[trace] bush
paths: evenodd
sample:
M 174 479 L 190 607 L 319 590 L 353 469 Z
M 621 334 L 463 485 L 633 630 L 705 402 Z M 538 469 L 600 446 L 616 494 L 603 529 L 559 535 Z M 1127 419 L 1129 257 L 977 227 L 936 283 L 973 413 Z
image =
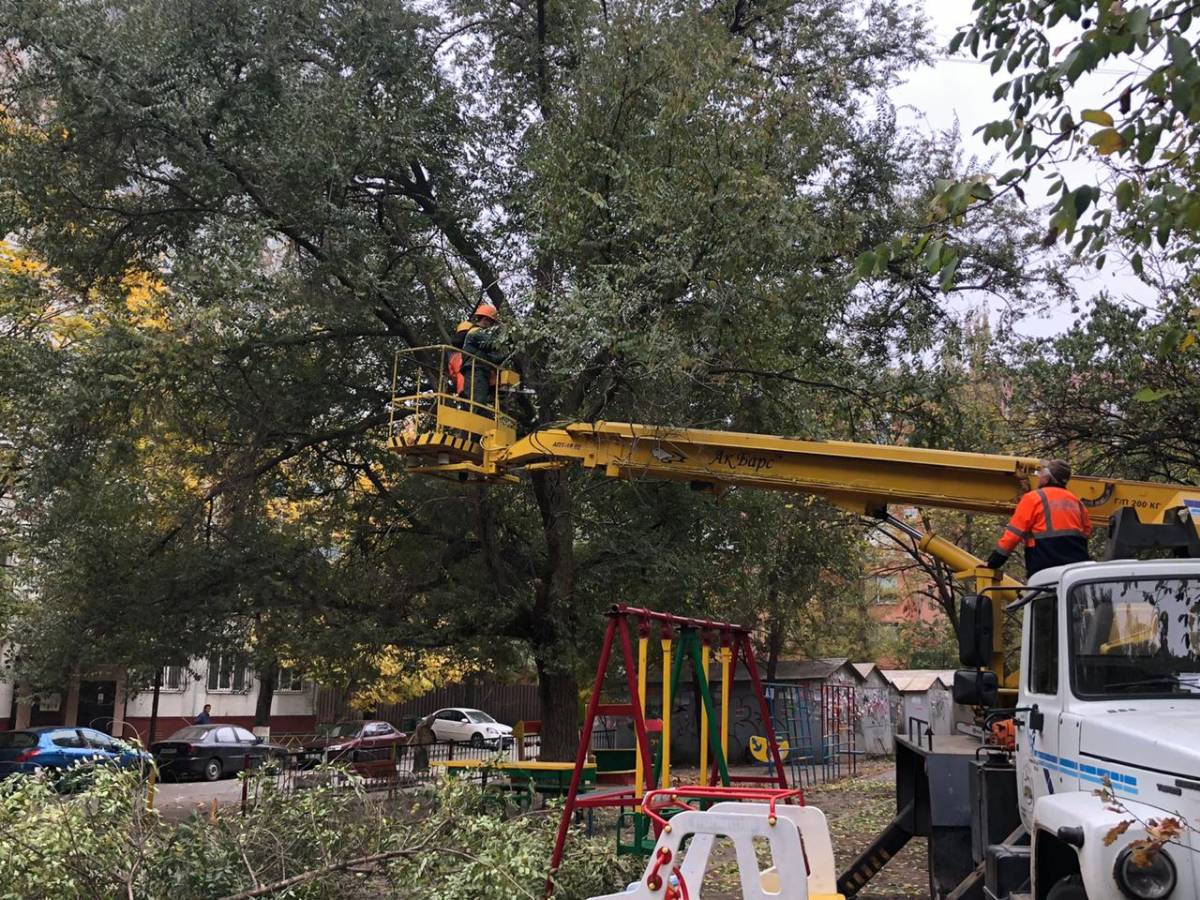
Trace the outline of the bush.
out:
M 291 880 L 269 896 L 294 900 L 330 900 L 373 895 L 454 900 L 541 897 L 557 820 L 556 811 L 500 818 L 476 787 L 450 780 L 394 804 L 358 793 L 352 779 L 331 779 L 321 786 L 284 795 L 266 777 L 255 786 L 258 801 L 243 817 L 234 810 L 173 825 L 146 808 L 145 785 L 136 773 L 102 769 L 78 793 L 63 795 L 46 775 L 0 781 L 0 900 L 102 898 L 220 898 Z M 573 836 L 558 881 L 558 898 L 574 900 L 618 889 L 635 875 L 628 860 L 616 857 L 612 841 Z

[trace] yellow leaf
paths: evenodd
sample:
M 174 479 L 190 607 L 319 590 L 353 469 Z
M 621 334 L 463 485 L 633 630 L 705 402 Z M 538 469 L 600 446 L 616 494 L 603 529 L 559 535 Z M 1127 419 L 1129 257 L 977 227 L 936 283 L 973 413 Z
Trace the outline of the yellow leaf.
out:
M 1114 123 L 1113 117 L 1107 112 L 1103 110 L 1091 109 L 1081 111 L 1080 118 L 1084 121 L 1103 126 L 1112 127 Z
M 1188 332 L 1180 343 L 1179 348 L 1180 351 L 1185 351 L 1196 343 L 1196 332 Z
M 1126 143 L 1119 132 L 1112 128 L 1106 128 L 1095 133 L 1089 140 L 1089 144 L 1095 147 L 1101 155 L 1108 155 L 1124 148 Z

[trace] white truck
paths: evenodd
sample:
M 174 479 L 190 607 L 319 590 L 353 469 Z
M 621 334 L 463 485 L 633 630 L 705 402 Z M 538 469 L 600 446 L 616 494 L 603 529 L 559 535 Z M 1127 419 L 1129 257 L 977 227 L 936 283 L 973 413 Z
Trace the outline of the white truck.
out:
M 1078 564 L 1036 574 L 1023 600 L 1021 676 L 1016 720 L 1019 730 L 1014 764 L 1020 821 L 1030 840 L 1030 895 L 1051 900 L 1200 897 L 1200 834 L 1192 829 L 1200 822 L 1200 559 Z M 1177 821 L 1180 833 L 1140 856 L 1130 845 L 1150 838 L 1148 827 L 1162 839 L 1174 832 Z

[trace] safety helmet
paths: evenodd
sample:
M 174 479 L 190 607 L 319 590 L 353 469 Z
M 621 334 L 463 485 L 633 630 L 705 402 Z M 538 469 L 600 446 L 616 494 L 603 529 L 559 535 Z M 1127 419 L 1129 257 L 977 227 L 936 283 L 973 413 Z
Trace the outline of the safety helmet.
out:
M 464 320 L 459 322 L 455 329 L 456 333 L 460 334 L 471 330 L 473 326 L 469 320 Z
M 487 303 L 481 303 L 475 309 L 473 316 L 478 317 L 482 316 L 487 317 L 495 321 L 499 320 L 498 312 L 494 305 Z

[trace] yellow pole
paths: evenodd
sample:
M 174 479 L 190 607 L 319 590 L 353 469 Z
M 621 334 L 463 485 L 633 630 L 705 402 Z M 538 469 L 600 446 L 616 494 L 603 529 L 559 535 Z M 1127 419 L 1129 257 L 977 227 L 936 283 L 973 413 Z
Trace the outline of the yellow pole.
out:
M 720 743 L 723 756 L 728 764 L 729 704 L 729 700 L 732 689 L 730 680 L 731 676 L 732 649 L 727 646 L 721 646 L 719 652 L 720 656 L 722 677 L 721 686 L 721 702 Z
M 638 695 L 636 699 L 645 722 L 646 715 L 647 677 L 648 653 L 648 635 L 643 634 L 638 637 Z M 635 779 L 636 797 L 640 800 L 644 794 L 645 780 L 644 763 L 639 743 L 635 755 Z
M 151 764 L 147 786 L 147 798 L 146 800 L 147 810 L 153 810 L 155 805 L 156 796 L 157 776 L 157 765 Z
M 671 720 L 671 677 L 672 641 L 670 637 L 663 637 L 661 641 L 663 660 L 662 711 L 662 730 L 661 749 L 662 755 L 661 778 L 661 787 L 665 789 L 671 787 L 670 766 L 671 734 L 670 730 Z
M 699 780 L 700 786 L 707 786 L 709 778 L 708 752 L 709 748 L 709 723 L 707 711 L 707 707 L 701 704 L 700 715 Z M 702 677 L 708 682 L 711 649 L 707 640 L 702 640 L 701 661 Z

